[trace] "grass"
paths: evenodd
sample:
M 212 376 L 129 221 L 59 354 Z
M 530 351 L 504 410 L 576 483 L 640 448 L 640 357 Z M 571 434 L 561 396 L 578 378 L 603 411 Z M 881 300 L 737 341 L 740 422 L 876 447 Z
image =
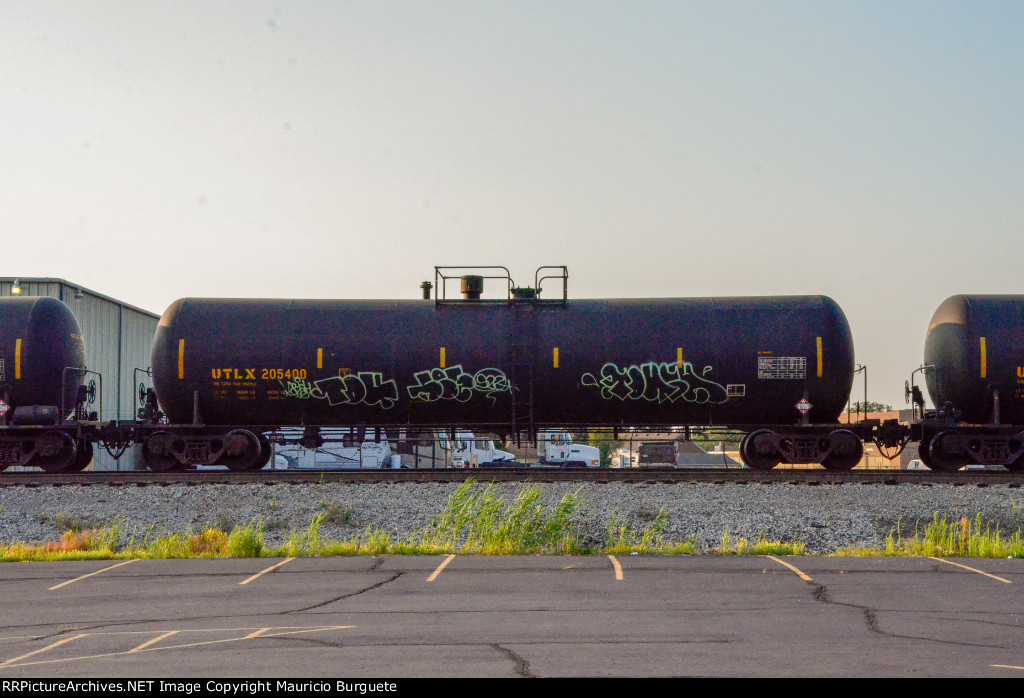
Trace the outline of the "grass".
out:
M 801 556 L 805 554 L 805 545 L 799 541 L 788 542 L 774 541 L 763 538 L 756 539 L 752 544 L 745 538 L 734 539 L 726 529 L 722 536 L 720 546 L 712 552 L 716 555 L 779 555 L 790 556 L 794 555 Z
M 80 532 L 92 529 L 101 528 L 100 522 L 87 517 L 78 517 L 62 511 L 55 514 L 36 514 L 33 518 L 40 524 L 50 524 L 58 531 L 67 531 Z
M 489 555 L 518 554 L 569 554 L 582 552 L 571 517 L 581 506 L 578 492 L 568 493 L 552 507 L 541 504 L 542 489 L 534 487 L 521 491 L 512 502 L 507 503 L 493 491 L 493 485 L 489 485 L 482 491 L 474 487 L 475 483 L 471 478 L 451 495 L 443 510 L 413 544 L 429 554 L 446 553 Z
M 912 537 L 904 534 L 900 521 L 887 537 L 882 549 L 856 546 L 836 551 L 835 556 L 912 556 L 935 557 L 1008 558 L 1024 558 L 1024 544 L 1020 527 L 1008 534 L 1004 533 L 999 524 L 984 522 L 980 513 L 972 520 L 965 517 L 950 522 L 947 517 L 935 513 L 932 520 L 921 529 L 920 522 L 915 523 Z
M 282 546 L 268 547 L 263 534 L 286 526 L 278 519 L 239 525 L 224 515 L 202 531 L 161 535 L 126 533 L 123 521 L 100 527 L 65 513 L 39 517 L 40 521 L 66 529 L 58 541 L 37 545 L 22 543 L 0 546 L 0 561 L 28 561 L 147 558 L 152 559 L 185 558 L 338 556 L 347 555 L 415 555 L 604 554 L 693 555 L 701 553 L 695 540 L 666 541 L 669 516 L 665 510 L 637 512 L 635 526 L 612 517 L 606 524 L 603 538 L 584 538 L 576 529 L 576 516 L 583 506 L 579 491 L 570 492 L 554 503 L 544 503 L 540 487 L 524 488 L 511 500 L 499 495 L 493 485 L 479 486 L 470 478 L 451 495 L 442 510 L 425 529 L 402 541 L 381 528 L 368 528 L 343 540 L 326 540 L 321 531 L 323 524 L 355 526 L 352 505 L 323 501 L 306 529 L 292 530 Z M 1021 526 L 1006 534 L 999 524 L 985 523 L 980 514 L 974 520 L 963 518 L 951 521 L 936 514 L 927 524 L 915 523 L 912 534 L 899 521 L 881 548 L 856 545 L 834 552 L 835 556 L 1024 557 Z M 805 555 L 803 542 L 735 537 L 726 529 L 711 555 Z M 1021 514 L 1013 505 L 1013 521 L 1018 523 Z
M 698 545 L 692 541 L 669 543 L 664 540 L 664 531 L 668 521 L 668 513 L 662 510 L 652 517 L 642 512 L 637 516 L 642 520 L 651 520 L 650 524 L 638 530 L 620 522 L 613 516 L 607 526 L 601 554 L 697 554 Z
M 351 504 L 347 505 L 341 502 L 330 502 L 322 501 L 320 506 L 324 511 L 323 523 L 342 525 L 351 525 L 355 524 L 354 515 L 354 508 Z

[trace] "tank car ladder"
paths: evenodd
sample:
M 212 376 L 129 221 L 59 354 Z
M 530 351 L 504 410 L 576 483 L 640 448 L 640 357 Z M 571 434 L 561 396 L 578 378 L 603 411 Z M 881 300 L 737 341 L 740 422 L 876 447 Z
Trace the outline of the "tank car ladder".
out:
M 535 435 L 534 418 L 533 367 L 536 327 L 536 313 L 534 305 L 524 303 L 514 305 L 515 335 L 510 345 L 512 354 L 511 358 L 513 377 L 512 421 L 517 445 L 521 444 L 521 435 L 525 432 L 528 440 L 532 440 Z

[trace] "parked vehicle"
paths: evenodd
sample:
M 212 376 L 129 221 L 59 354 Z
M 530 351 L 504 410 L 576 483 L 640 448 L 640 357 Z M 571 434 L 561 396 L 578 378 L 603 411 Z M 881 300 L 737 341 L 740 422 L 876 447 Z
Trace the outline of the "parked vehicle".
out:
M 600 453 L 598 448 L 589 445 L 575 444 L 568 432 L 560 430 L 548 430 L 538 434 L 537 441 L 537 452 L 539 459 L 538 465 L 543 466 L 555 465 L 571 468 L 595 468 L 600 467 Z

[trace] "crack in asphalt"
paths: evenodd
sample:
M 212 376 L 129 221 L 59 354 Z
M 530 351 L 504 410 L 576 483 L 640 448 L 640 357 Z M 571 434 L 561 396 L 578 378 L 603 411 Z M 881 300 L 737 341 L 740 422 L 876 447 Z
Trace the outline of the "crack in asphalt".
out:
M 398 579 L 405 573 L 398 572 L 387 579 L 381 581 L 357 591 L 346 594 L 306 607 L 279 612 L 280 615 L 285 615 L 313 610 L 319 608 L 377 589 Z
M 515 665 L 515 671 L 518 676 L 524 678 L 537 678 L 537 676 L 531 673 L 529 662 L 512 650 L 496 643 L 488 645 L 492 648 L 501 653 L 507 658 L 513 661 Z
M 997 645 L 981 643 L 974 643 L 952 640 L 947 640 L 930 637 L 898 634 L 882 630 L 879 624 L 877 610 L 870 607 L 862 605 L 832 600 L 825 585 L 819 585 L 815 589 L 813 594 L 815 601 L 830 605 L 854 609 L 862 611 L 865 624 L 869 631 L 889 638 L 900 639 L 920 640 L 942 644 L 966 647 L 979 647 L 1005 649 L 1003 645 Z

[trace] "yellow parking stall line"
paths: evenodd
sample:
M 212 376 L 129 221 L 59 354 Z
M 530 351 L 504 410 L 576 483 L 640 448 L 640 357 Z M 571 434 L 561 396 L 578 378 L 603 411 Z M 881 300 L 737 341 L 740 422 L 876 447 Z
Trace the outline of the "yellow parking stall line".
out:
M 135 652 L 156 652 L 168 650 L 186 649 L 210 645 L 240 642 L 250 638 L 263 637 L 275 637 L 279 636 L 321 632 L 344 629 L 351 629 L 357 627 L 353 625 L 321 626 L 264 635 L 263 632 L 274 628 L 262 628 L 247 636 L 205 641 L 175 645 L 168 645 L 155 647 L 151 646 L 144 649 L 137 648 L 132 650 L 37 661 L 21 663 L 14 666 L 22 667 L 46 664 L 64 663 L 75 661 L 85 661 L 118 656 L 122 656 Z M 108 635 L 112 633 L 87 633 L 63 640 L 47 647 L 0 664 L 0 668 L 17 661 L 34 655 L 79 637 L 84 637 L 88 635 Z M 217 629 L 215 630 L 189 630 L 180 632 L 221 632 L 229 629 Z
M 801 580 L 808 582 L 813 582 L 812 578 L 794 566 L 772 555 L 766 555 L 765 557 L 772 560 L 794 572 Z
M 129 653 L 132 653 L 140 651 L 158 642 L 179 632 L 180 631 L 174 630 L 162 634 L 130 650 Z
M 4 662 L 0 663 L 0 667 L 3 667 L 27 658 L 44 652 L 80 638 L 88 636 L 88 633 L 86 633 L 68 637 L 37 650 L 8 660 Z
M 608 555 L 613 567 L 615 574 L 615 579 L 618 581 L 623 581 L 623 574 L 621 566 L 619 562 L 614 555 Z
M 263 637 L 281 637 L 291 635 L 315 632 L 323 632 L 328 630 L 351 629 L 357 627 L 353 625 L 344 625 L 342 626 L 330 626 L 319 628 L 305 628 L 293 630 L 289 630 L 285 632 L 277 632 L 264 635 L 260 635 Z
M 294 557 L 289 557 L 284 560 L 269 567 L 255 574 L 243 581 L 238 584 L 240 585 L 245 585 L 253 581 L 263 575 L 295 559 Z
M 137 561 L 133 559 L 134 560 L 129 560 L 106 567 L 96 571 L 64 582 L 51 587 L 47 590 L 55 590 L 75 582 L 100 574 L 103 572 Z
M 427 579 L 426 582 L 431 582 L 435 580 L 439 575 L 444 568 L 454 559 L 455 555 L 453 554 L 449 554 L 444 561 L 440 563 L 440 564 Z
M 934 557 L 928 557 L 930 559 L 952 565 L 989 577 L 1004 583 L 1011 584 L 1011 581 L 985 572 L 971 567 L 940 558 Z
M 1011 669 L 1024 670 L 1024 666 L 1006 665 L 998 664 L 994 664 L 989 667 L 1000 668 L 1006 668 Z

